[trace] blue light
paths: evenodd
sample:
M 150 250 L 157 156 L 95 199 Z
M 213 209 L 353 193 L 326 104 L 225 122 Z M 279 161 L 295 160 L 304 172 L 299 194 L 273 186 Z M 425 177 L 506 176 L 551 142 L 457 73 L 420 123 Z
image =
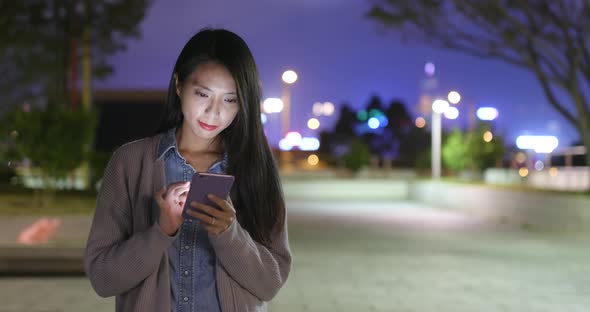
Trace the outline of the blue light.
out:
M 267 122 L 267 118 L 266 114 L 262 113 L 261 114 L 261 120 L 262 124 L 265 124 Z
M 280 150 L 285 151 L 290 151 L 293 147 L 287 139 L 281 139 L 279 142 L 279 146 Z
M 379 119 L 378 119 L 375 117 L 371 117 L 368 121 L 367 123 L 369 127 L 369 128 L 373 129 L 377 129 L 380 125 Z
M 313 137 L 303 137 L 299 146 L 299 149 L 305 151 L 313 151 L 318 150 L 320 146 L 320 142 L 317 138 Z
M 379 126 L 382 127 L 386 127 L 388 124 L 388 119 L 385 115 L 381 115 L 377 117 L 379 121 Z

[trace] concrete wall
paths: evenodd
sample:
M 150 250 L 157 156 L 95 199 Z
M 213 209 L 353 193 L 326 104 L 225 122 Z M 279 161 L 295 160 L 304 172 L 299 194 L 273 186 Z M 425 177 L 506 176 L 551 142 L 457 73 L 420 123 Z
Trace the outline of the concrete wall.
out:
M 362 201 L 365 200 L 382 201 L 395 200 L 407 200 L 409 192 L 409 184 L 407 180 L 381 179 L 359 179 L 351 178 L 341 179 L 283 179 L 283 188 L 285 196 L 287 200 L 337 200 L 341 201 L 356 200 Z
M 561 194 L 556 192 L 517 190 L 490 186 L 443 182 L 417 181 L 411 185 L 409 195 L 410 199 L 431 204 L 441 208 L 458 210 L 500 222 L 504 222 L 544 229 L 564 231 L 585 231 L 590 230 L 590 196 L 571 194 Z

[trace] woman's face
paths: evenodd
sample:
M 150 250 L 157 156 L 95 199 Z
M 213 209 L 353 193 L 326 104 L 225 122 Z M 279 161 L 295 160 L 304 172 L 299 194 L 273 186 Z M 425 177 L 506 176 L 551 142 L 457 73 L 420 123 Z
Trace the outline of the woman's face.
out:
M 177 80 L 176 87 L 177 93 L 181 100 L 181 108 L 184 116 L 183 125 L 183 131 L 190 130 L 194 136 L 208 141 L 213 139 L 221 132 L 230 125 L 238 113 L 240 106 L 238 102 L 235 82 L 229 71 L 223 65 L 213 62 L 208 62 L 199 65 L 186 79 L 180 86 Z

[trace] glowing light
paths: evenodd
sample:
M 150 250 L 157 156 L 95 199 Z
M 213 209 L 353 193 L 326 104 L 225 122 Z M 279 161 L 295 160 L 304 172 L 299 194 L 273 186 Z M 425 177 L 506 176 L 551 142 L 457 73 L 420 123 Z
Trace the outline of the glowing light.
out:
M 481 120 L 491 121 L 497 118 L 499 114 L 496 108 L 492 107 L 480 107 L 476 112 L 477 117 Z
M 427 62 L 424 67 L 424 71 L 427 76 L 433 76 L 435 72 L 435 67 L 434 63 L 430 62 Z
M 264 112 L 269 113 L 277 113 L 281 112 L 284 106 L 283 102 L 281 99 L 277 98 L 268 98 L 264 100 L 263 104 L 263 108 Z
M 436 113 L 442 114 L 443 113 L 448 109 L 449 105 L 449 104 L 447 101 L 439 99 L 438 99 L 433 102 L 432 107 L 433 111 Z
M 371 117 L 367 122 L 369 128 L 373 129 L 377 129 L 380 125 L 379 120 L 375 117 Z
M 521 152 L 517 153 L 517 154 L 515 158 L 517 162 L 521 164 L 525 162 L 527 158 L 525 154 Z
M 262 124 L 266 124 L 267 120 L 267 118 L 266 114 L 262 113 L 261 114 L 261 120 Z
M 295 71 L 291 70 L 286 70 L 282 75 L 282 80 L 286 83 L 288 84 L 292 84 L 296 82 L 298 78 L 298 76 Z
M 313 166 L 317 165 L 319 162 L 319 157 L 317 155 L 313 154 L 312 154 L 308 156 L 307 160 L 308 164 L 309 164 Z
M 293 147 L 289 142 L 287 139 L 281 139 L 279 142 L 279 148 L 283 151 L 290 151 Z
M 532 136 L 524 135 L 518 137 L 516 141 L 517 147 L 521 149 L 532 149 L 536 151 L 534 152 L 541 153 L 551 153 L 554 149 L 558 147 L 559 143 L 557 138 L 553 136 Z
M 382 127 L 386 127 L 388 124 L 388 118 L 384 115 L 380 115 L 376 117 L 379 121 L 379 126 Z
M 454 119 L 458 118 L 459 114 L 459 110 L 455 107 L 449 106 L 444 112 L 444 116 L 448 119 Z
M 323 109 L 324 107 L 322 103 L 320 102 L 315 102 L 312 107 L 312 111 L 315 116 L 321 116 L 323 113 Z
M 314 151 L 318 150 L 320 146 L 320 142 L 318 138 L 312 137 L 303 137 L 299 145 L 299 149 L 303 151 Z
M 518 172 L 521 177 L 525 177 L 528 176 L 529 172 L 529 170 L 528 169 L 523 167 L 524 168 L 520 168 Z
M 360 121 L 366 121 L 368 118 L 368 114 L 366 110 L 361 110 L 357 111 L 357 119 Z
M 319 120 L 316 118 L 310 118 L 307 123 L 308 128 L 312 130 L 315 130 L 319 128 L 320 124 Z
M 300 133 L 296 132 L 288 132 L 285 137 L 285 138 L 290 145 L 293 146 L 297 146 L 301 143 L 302 137 Z
M 544 168 L 544 164 L 541 160 L 537 160 L 535 163 L 534 168 L 535 166 L 535 170 L 540 171 L 542 171 Z
M 16 139 L 17 138 L 19 134 L 17 130 L 14 130 L 10 132 L 10 137 L 14 139 Z
M 383 114 L 380 110 L 376 109 L 371 109 L 369 112 L 369 117 L 377 117 L 381 115 L 383 115 Z
M 551 167 L 549 170 L 549 172 L 550 176 L 554 177 L 558 175 L 558 169 L 555 167 Z
M 426 122 L 424 118 L 422 117 L 418 117 L 417 119 L 416 117 L 415 124 L 417 128 L 424 128 L 426 124 Z
M 493 137 L 493 135 L 491 131 L 486 131 L 483 135 L 483 140 L 488 143 L 492 141 Z
M 452 104 L 457 104 L 459 103 L 461 99 L 461 95 L 456 91 L 450 91 L 448 95 L 448 101 Z
M 333 103 L 329 102 L 325 102 L 323 105 L 323 114 L 327 116 L 331 116 L 334 112 L 335 111 L 335 107 Z

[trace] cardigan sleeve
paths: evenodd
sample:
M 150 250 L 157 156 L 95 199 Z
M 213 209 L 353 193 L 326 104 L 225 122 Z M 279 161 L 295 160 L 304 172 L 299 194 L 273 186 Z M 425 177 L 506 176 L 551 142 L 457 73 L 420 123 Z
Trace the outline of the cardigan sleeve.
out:
M 235 220 L 224 232 L 217 236 L 210 235 L 210 240 L 218 259 L 231 278 L 256 297 L 263 301 L 269 301 L 275 296 L 286 281 L 290 271 L 292 258 L 288 242 L 287 227 L 286 222 L 280 231 L 275 231 L 271 244 L 267 247 L 253 240 L 247 231 Z
M 138 176 L 139 173 L 132 172 L 136 166 L 125 166 L 132 163 L 132 154 L 119 149 L 113 155 L 106 168 L 101 187 L 97 199 L 96 208 L 84 255 L 84 268 L 92 286 L 98 294 L 103 297 L 118 295 L 128 291 L 136 286 L 157 269 L 164 253 L 175 238 L 167 235 L 163 232 L 157 222 L 146 230 L 132 235 L 132 206 L 129 187 L 130 176 Z

